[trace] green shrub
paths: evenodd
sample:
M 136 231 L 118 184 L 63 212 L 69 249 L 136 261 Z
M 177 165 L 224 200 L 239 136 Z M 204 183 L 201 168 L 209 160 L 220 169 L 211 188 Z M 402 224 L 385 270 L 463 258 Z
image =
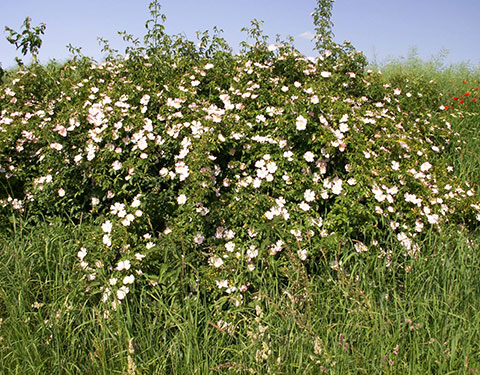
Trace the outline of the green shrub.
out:
M 404 248 L 398 259 L 413 260 L 421 250 L 424 233 L 441 230 L 445 223 L 454 222 L 475 226 L 480 219 L 478 197 L 473 187 L 457 179 L 440 155 L 461 146 L 460 137 L 450 129 L 448 112 L 442 111 L 432 83 L 400 76 L 387 83 L 380 74 L 365 70 L 365 58 L 347 43 L 341 46 L 330 43 L 315 60 L 302 56 L 290 44 L 268 45 L 255 24 L 250 31 L 256 42 L 235 56 L 215 37 L 210 47 L 197 50 L 192 42 L 166 36 L 156 23 L 156 41 L 143 48 L 131 48 L 125 57 L 112 57 L 99 65 L 86 58 L 72 60 L 46 77 L 38 66 L 18 71 L 13 81 L 0 87 L 0 178 L 3 211 L 69 217 L 79 221 L 88 218 L 99 225 L 78 251 L 79 265 L 93 285 L 88 291 L 105 302 L 105 310 L 115 309 L 136 285 L 164 288 L 181 281 L 184 293 L 197 288 L 238 305 L 256 290 L 257 283 L 266 278 L 282 278 L 303 261 L 309 273 L 321 272 L 320 259 L 328 260 L 334 269 L 342 266 L 334 261 L 339 253 L 356 257 L 385 256 L 392 237 Z M 393 265 L 386 261 L 386 267 L 403 267 L 403 261 Z

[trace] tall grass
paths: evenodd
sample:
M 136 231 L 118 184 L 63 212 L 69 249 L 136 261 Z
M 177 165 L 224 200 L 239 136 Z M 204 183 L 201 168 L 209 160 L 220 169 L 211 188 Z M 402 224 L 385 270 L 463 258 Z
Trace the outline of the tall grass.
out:
M 394 264 L 402 263 L 401 254 L 390 260 L 392 267 L 385 267 L 386 258 L 370 254 L 338 260 L 342 268 L 334 268 L 329 262 L 321 265 L 326 270 L 314 279 L 303 281 L 303 265 L 297 264 L 281 294 L 272 280 L 265 280 L 254 304 L 243 310 L 244 319 L 238 323 L 233 334 L 219 323 L 207 297 L 197 293 L 182 299 L 148 289 L 130 299 L 110 317 L 108 325 L 93 301 L 83 302 L 82 293 L 86 285 L 74 264 L 78 239 L 88 233 L 88 224 L 78 226 L 44 222 L 34 227 L 28 223 L 19 223 L 9 237 L 3 236 L 0 257 L 0 312 L 3 319 L 0 328 L 0 372 L 7 374 L 123 374 L 227 374 L 236 373 L 313 374 L 323 372 L 338 374 L 440 374 L 476 373 L 480 367 L 480 303 L 478 283 L 480 277 L 479 242 L 455 228 L 429 238 L 409 272 L 395 270 Z
M 445 61 L 446 54 L 441 52 L 437 56 L 433 56 L 430 60 L 425 60 L 419 57 L 416 50 L 412 48 L 406 56 L 391 59 L 380 62 L 376 61 L 370 64 L 369 68 L 373 70 L 380 70 L 388 80 L 400 76 L 406 78 L 423 78 L 427 81 L 433 80 L 436 83 L 441 95 L 446 96 L 463 93 L 466 88 L 475 87 L 480 85 L 480 67 L 467 62 L 463 63 L 447 64 Z

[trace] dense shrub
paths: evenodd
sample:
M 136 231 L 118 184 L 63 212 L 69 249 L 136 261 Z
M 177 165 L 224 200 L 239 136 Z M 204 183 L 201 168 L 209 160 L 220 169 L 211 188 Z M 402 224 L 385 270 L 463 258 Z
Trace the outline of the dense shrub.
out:
M 303 261 L 310 272 L 322 272 L 318 260 L 327 259 L 335 269 L 342 266 L 334 261 L 338 253 L 361 257 L 385 257 L 385 267 L 403 267 L 389 264 L 392 235 L 403 248 L 402 259 L 414 259 L 421 250 L 423 233 L 440 230 L 449 221 L 474 226 L 480 218 L 478 196 L 469 182 L 458 180 L 440 156 L 448 149 L 463 145 L 448 123 L 450 114 L 442 110 L 432 83 L 399 78 L 387 83 L 380 74 L 365 70 L 365 58 L 348 44 L 341 46 L 331 44 L 315 60 L 301 55 L 288 43 L 268 45 L 257 27 L 249 31 L 256 41 L 237 56 L 215 37 L 209 48 L 197 49 L 193 43 L 159 33 L 161 44 L 129 49 L 126 57 L 112 57 L 100 65 L 87 58 L 73 59 L 47 77 L 38 65 L 17 72 L 11 82 L 0 87 L 0 170 L 2 207 L 6 218 L 11 211 L 54 216 L 66 215 L 73 220 L 94 220 L 99 229 L 88 235 L 78 253 L 79 264 L 92 284 L 89 292 L 105 301 L 105 309 L 115 309 L 137 283 L 161 287 L 190 274 L 188 287 L 211 292 L 213 297 L 225 295 L 237 306 L 256 286 L 256 281 L 265 277 L 280 278 L 294 265 Z

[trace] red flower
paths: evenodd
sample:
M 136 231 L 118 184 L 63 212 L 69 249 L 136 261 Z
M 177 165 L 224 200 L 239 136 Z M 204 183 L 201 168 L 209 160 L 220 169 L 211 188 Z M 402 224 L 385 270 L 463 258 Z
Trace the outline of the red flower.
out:
M 473 98 L 473 102 L 476 103 L 477 102 L 477 98 Z
M 463 83 L 466 84 L 468 82 L 465 80 L 463 80 Z
M 463 100 L 458 101 L 462 104 L 463 102 L 464 104 L 464 100 Z
M 464 94 L 465 96 L 469 96 L 470 94 L 470 92 L 465 92 Z
M 453 97 L 453 100 L 456 100 L 454 101 L 458 100 L 458 97 Z

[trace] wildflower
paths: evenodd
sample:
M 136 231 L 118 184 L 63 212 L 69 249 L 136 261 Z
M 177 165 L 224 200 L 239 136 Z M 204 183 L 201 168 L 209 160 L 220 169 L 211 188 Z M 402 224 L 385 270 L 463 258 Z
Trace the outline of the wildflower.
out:
M 130 218 L 125 217 L 121 222 L 122 225 L 126 227 L 130 225 L 133 220 L 128 219 Z
M 339 127 L 340 132 L 344 133 L 348 131 L 349 129 L 349 127 L 347 123 L 341 123 Z
M 310 209 L 310 205 L 305 202 L 302 201 L 299 205 L 300 209 L 302 209 L 304 211 L 308 211 Z
M 59 188 L 61 189 L 58 189 L 58 196 L 60 197 L 64 197 L 65 195 L 65 190 L 63 188 Z
M 327 190 L 323 189 L 320 194 L 322 199 L 326 200 L 327 199 L 329 198 L 329 195 Z
M 257 115 L 256 117 L 256 121 L 259 122 L 265 122 L 266 120 L 265 116 L 260 114 L 261 115 Z
M 140 101 L 140 105 L 141 104 L 146 106 L 149 102 L 150 98 L 150 96 L 146 94 L 147 95 L 143 95 Z
M 205 239 L 205 237 L 201 234 L 199 233 L 194 236 L 194 242 L 199 245 L 203 243 Z
M 138 253 L 135 254 L 135 259 L 138 261 L 142 261 L 146 256 L 146 255 Z
M 83 261 L 83 260 L 87 254 L 87 252 L 86 248 L 82 247 L 77 254 L 77 257 L 81 260 L 79 261 Z
M 140 197 L 136 196 L 132 202 L 131 205 L 132 208 L 138 208 L 141 204 L 141 202 L 138 198 Z
M 159 175 L 163 177 L 167 176 L 169 172 L 167 168 L 163 167 L 161 170 L 160 168 Z
M 275 162 L 271 161 L 273 162 L 269 162 L 266 166 L 266 167 L 268 171 L 269 172 L 273 174 L 274 173 L 275 173 L 278 168 Z
M 219 257 L 212 257 L 214 258 L 210 258 L 210 262 L 215 268 L 219 268 L 220 267 L 224 264 L 223 260 Z
M 118 290 L 117 291 L 117 297 L 119 300 L 123 300 L 129 292 L 129 288 L 125 286 L 123 286 Z
M 433 214 L 431 215 L 427 215 L 427 219 L 430 224 L 438 224 L 439 220 L 439 216 L 437 214 Z
M 175 164 L 175 172 L 179 175 L 179 179 L 180 181 L 184 181 L 190 174 L 189 167 L 182 161 L 180 161 Z M 166 168 L 162 168 L 161 172 L 164 173 Z
M 269 254 L 271 255 L 275 255 L 279 252 L 282 251 L 284 243 L 282 240 L 278 240 L 276 243 L 269 248 Z
M 275 200 L 276 204 L 280 207 L 283 207 L 284 206 L 286 202 L 285 198 L 284 198 L 281 196 Z
M 379 202 L 383 202 L 387 197 L 382 190 L 382 189 L 375 185 L 372 189 L 371 189 L 374 194 L 375 199 Z
M 231 241 L 230 241 L 225 244 L 226 251 L 227 250 L 229 252 L 233 252 L 235 248 L 235 243 Z
M 285 151 L 283 154 L 284 157 L 287 158 L 288 161 L 293 161 L 292 155 L 293 157 L 293 152 L 291 151 Z
M 125 276 L 123 280 L 123 284 L 125 285 L 129 284 L 133 284 L 133 283 L 135 279 L 134 275 L 128 275 L 130 276 Z
M 397 240 L 408 250 L 410 250 L 412 247 L 412 240 L 403 232 L 397 234 Z
M 351 186 L 355 186 L 357 184 L 357 180 L 356 179 L 352 177 L 353 178 L 349 178 L 347 181 L 347 183 Z
M 167 106 L 172 107 L 176 109 L 179 109 L 181 107 L 181 103 L 182 103 L 181 99 L 175 98 L 177 99 L 168 98 L 166 104 Z
M 103 237 L 102 241 L 104 242 L 102 243 L 108 247 L 112 244 L 110 236 L 107 234 L 106 233 Z
M 251 259 L 252 259 L 258 256 L 258 249 L 256 249 L 254 245 L 251 245 L 249 249 L 247 250 L 246 255 Z
M 186 203 L 187 199 L 185 194 L 180 194 L 177 199 L 177 203 L 180 205 L 182 205 Z
M 315 200 L 315 192 L 309 189 L 307 189 L 304 193 L 304 197 L 305 201 L 310 202 Z
M 415 231 L 419 233 L 422 232 L 424 225 L 422 221 L 418 220 L 416 220 L 415 225 Z
M 338 195 L 341 193 L 342 189 L 342 187 L 343 181 L 337 177 L 336 177 L 333 182 L 332 191 L 333 194 Z
M 228 288 L 228 280 L 224 280 L 218 281 L 217 279 L 216 284 L 219 289 L 225 288 Z
M 115 204 L 110 207 L 110 213 L 119 217 L 120 218 L 124 218 L 127 214 L 125 208 L 125 204 L 118 202 L 115 203 Z
M 62 145 L 58 143 L 51 143 L 50 146 L 50 148 L 54 149 L 58 151 L 62 150 L 63 149 L 63 145 Z
M 307 121 L 308 120 L 301 115 L 299 115 L 296 120 L 296 129 L 300 131 L 306 129 Z
M 257 170 L 257 174 L 258 178 L 263 179 L 267 177 L 269 173 L 268 172 L 267 170 L 262 168 Z
M 274 216 L 274 213 L 270 210 L 271 211 L 267 211 L 265 214 L 265 216 L 268 220 L 272 220 Z
M 112 168 L 114 171 L 118 171 L 118 170 L 122 169 L 122 163 L 120 161 L 116 160 L 112 163 Z
M 364 244 L 361 242 L 355 242 L 354 247 L 357 252 L 357 253 L 368 252 L 368 247 Z
M 131 266 L 131 262 L 129 260 L 126 260 L 118 262 L 117 267 L 114 269 L 118 270 L 116 271 L 129 270 Z
M 333 74 L 330 72 L 326 71 L 322 71 L 320 75 L 325 78 L 327 78 L 331 76 Z
M 427 162 L 423 163 L 420 167 L 420 170 L 423 172 L 425 172 L 429 170 L 432 166 L 429 162 Z
M 142 151 L 146 149 L 148 147 L 147 138 L 143 137 L 138 140 L 137 145 L 138 149 Z
M 307 151 L 304 155 L 304 159 L 308 162 L 313 162 L 315 159 L 315 154 L 310 151 Z
M 300 260 L 305 261 L 307 257 L 307 250 L 303 249 L 301 249 L 297 251 L 298 257 L 299 255 Z
M 112 224 L 110 220 L 107 220 L 106 222 L 102 224 L 101 229 L 102 227 L 103 232 L 107 233 L 111 233 L 112 228 Z
M 80 154 L 77 154 L 76 156 L 75 154 L 74 161 L 77 165 L 83 158 L 84 157 Z

